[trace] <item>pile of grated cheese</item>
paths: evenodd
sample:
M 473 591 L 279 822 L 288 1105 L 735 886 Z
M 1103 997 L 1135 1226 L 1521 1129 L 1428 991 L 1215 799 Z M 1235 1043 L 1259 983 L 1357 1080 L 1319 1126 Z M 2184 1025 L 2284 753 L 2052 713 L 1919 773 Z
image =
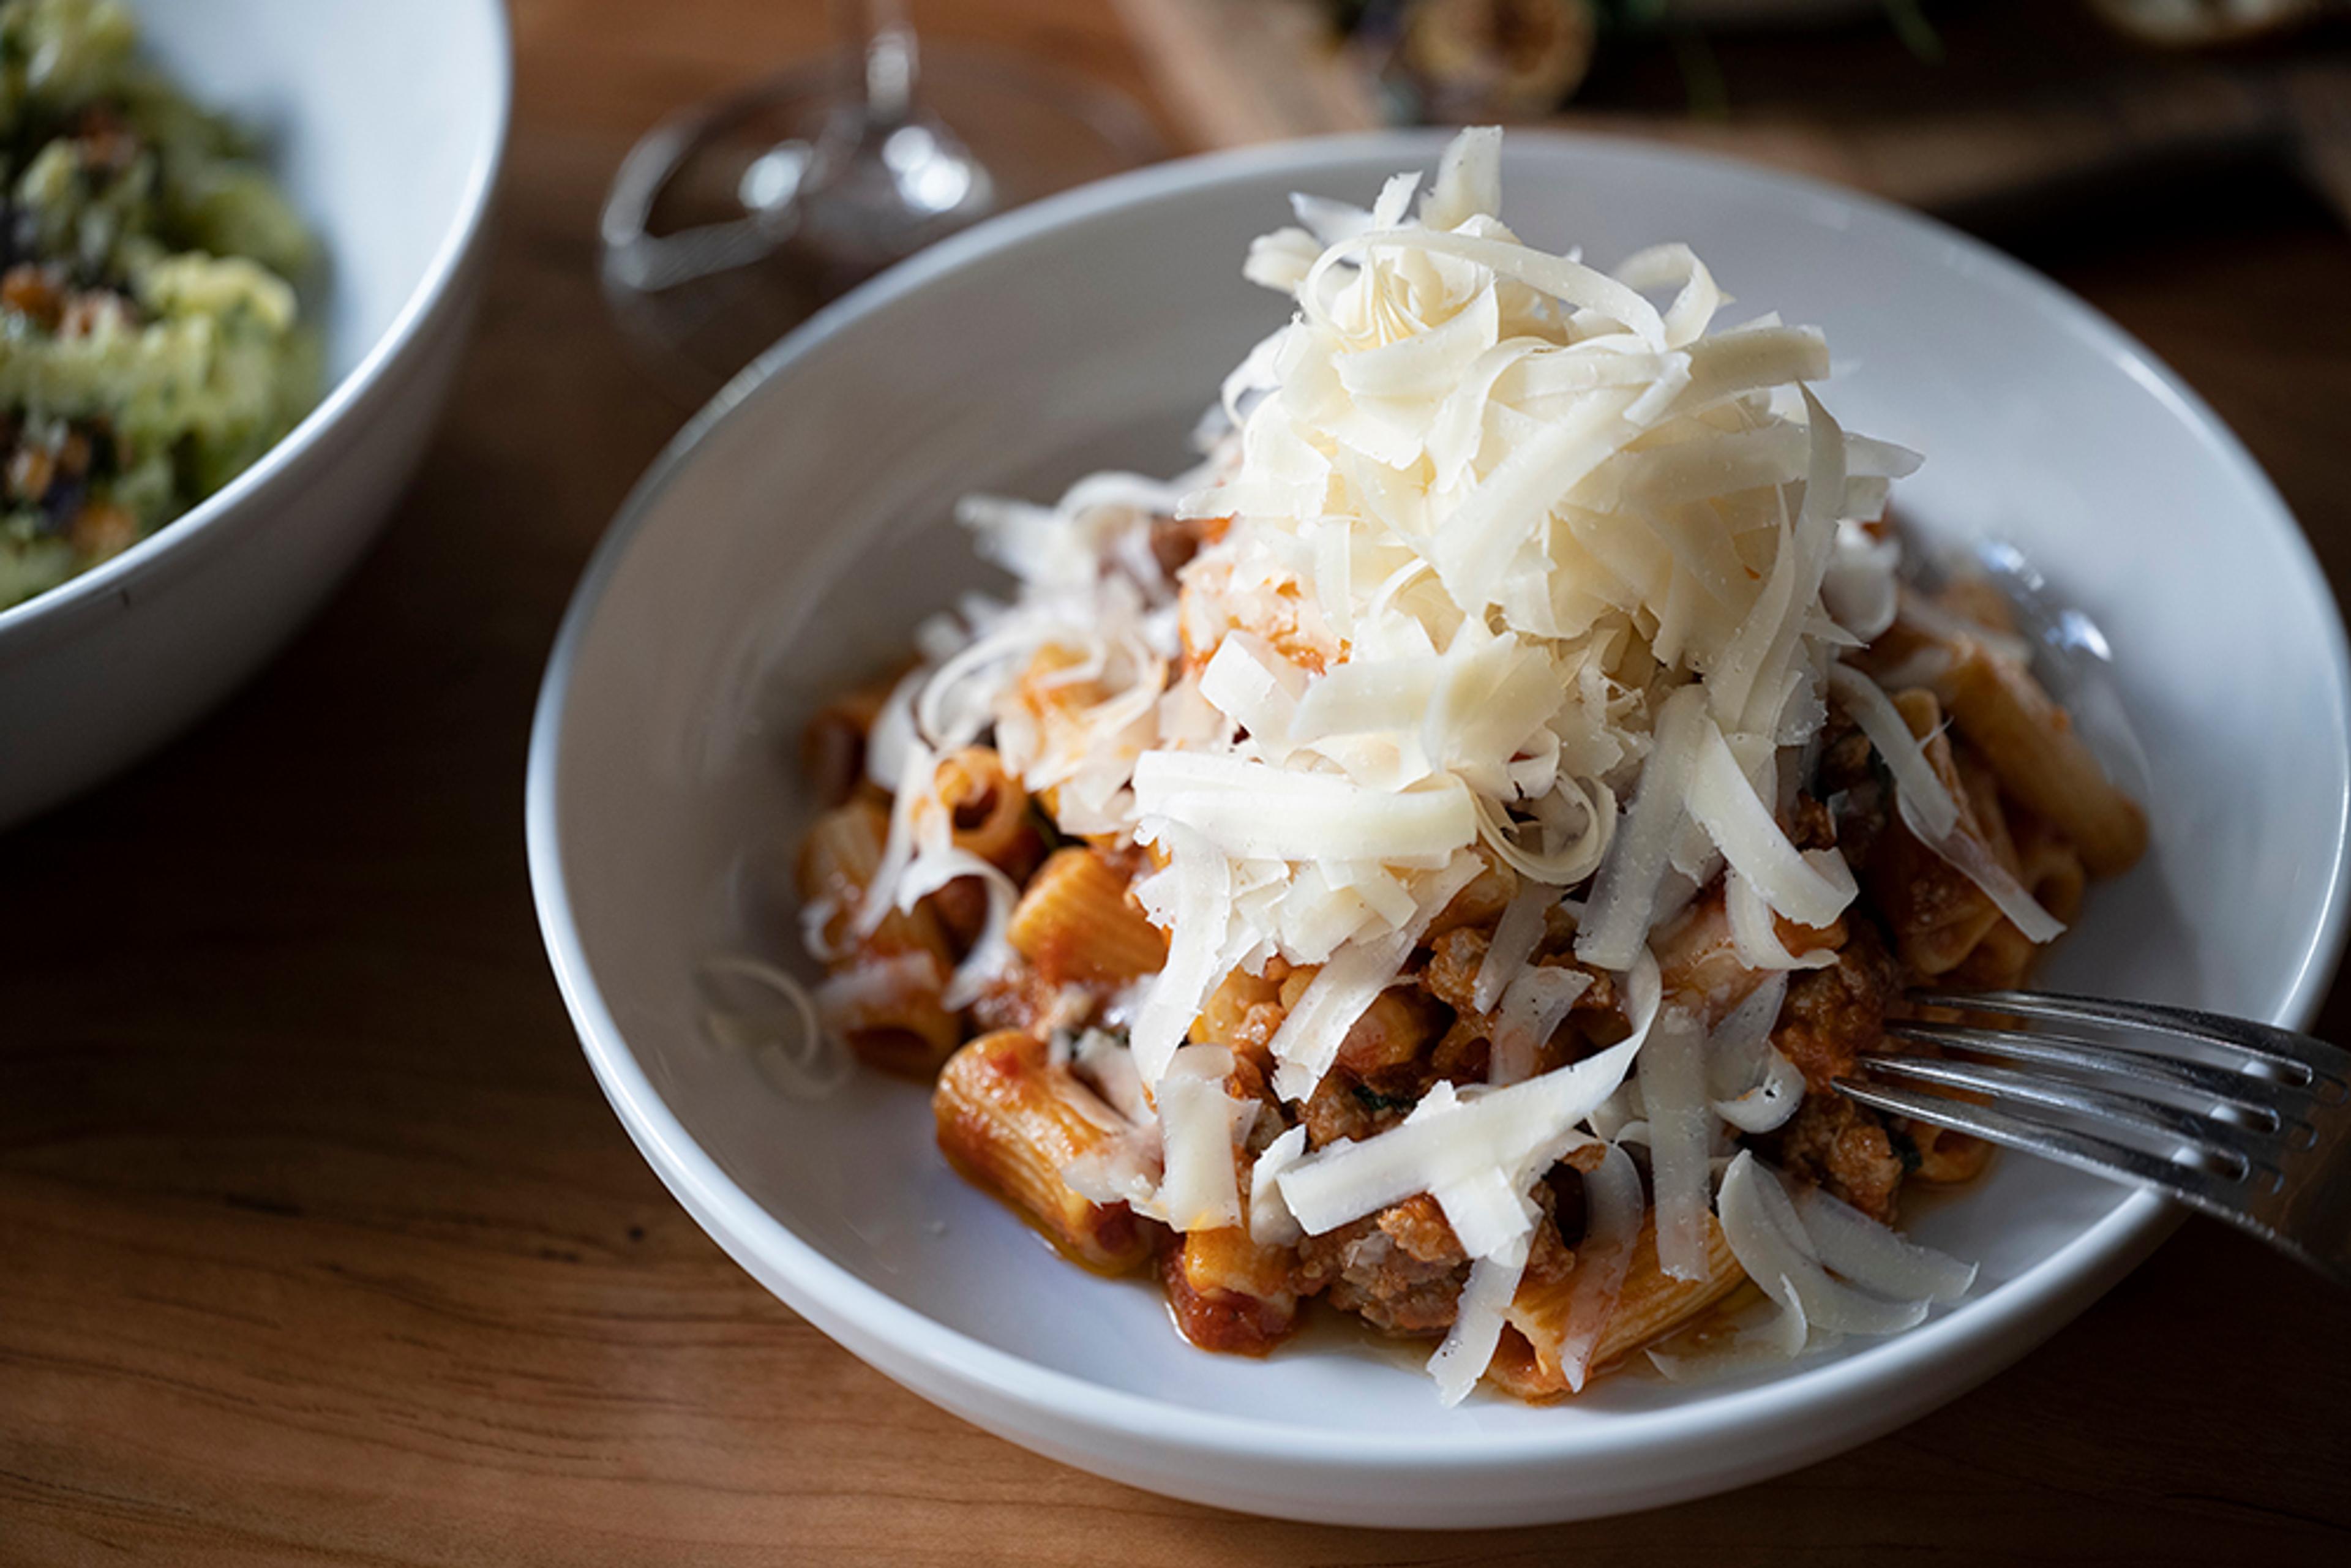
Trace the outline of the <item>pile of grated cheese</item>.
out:
M 1022 586 L 1010 604 L 976 599 L 925 632 L 925 664 L 898 689 L 872 740 L 872 774 L 897 797 L 882 880 L 901 907 L 957 875 L 987 880 L 996 916 L 949 993 L 967 998 L 1008 960 L 999 930 L 1014 892 L 1001 873 L 953 848 L 932 780 L 937 758 L 991 731 L 1006 762 L 1071 831 L 1148 843 L 1163 863 L 1135 892 L 1172 942 L 1165 969 L 1131 1001 L 1131 1067 L 1155 1118 L 1153 1157 L 1127 1167 L 1116 1193 L 1178 1228 L 1244 1221 L 1271 1242 L 1329 1230 L 1419 1191 L 1434 1195 L 1474 1261 L 1453 1333 L 1431 1365 L 1449 1399 L 1468 1391 L 1490 1357 L 1538 1220 L 1530 1185 L 1643 1087 L 1663 1266 L 1687 1278 L 1703 1270 L 1711 1113 L 1751 1132 L 1785 1119 L 1802 1091 L 1763 1040 L 1772 1018 L 1736 1019 L 1741 1040 L 1713 1040 L 1661 990 L 1648 935 L 1720 873 L 1743 962 L 1764 972 L 1803 967 L 1777 940 L 1772 917 L 1825 926 L 1856 894 L 1839 856 L 1798 851 L 1774 821 L 1822 726 L 1837 654 L 1882 632 L 1894 616 L 1895 548 L 1864 529 L 1916 455 L 1843 431 L 1809 390 L 1831 367 L 1822 333 L 1765 316 L 1718 329 L 1728 297 L 1687 246 L 1661 245 L 1605 271 L 1522 243 L 1499 217 L 1499 132 L 1472 129 L 1453 141 L 1425 195 L 1413 173 L 1392 179 L 1369 211 L 1299 197 L 1298 222 L 1253 244 L 1246 275 L 1294 298 L 1295 317 L 1252 350 L 1222 389 L 1226 432 L 1201 469 L 1171 484 L 1102 475 L 1050 507 L 975 499 L 964 517 Z M 1633 1036 L 1593 1059 L 1523 1082 L 1531 1053 L 1496 1051 L 1496 1082 L 1430 1094 L 1399 1127 L 1305 1155 L 1298 1128 L 1262 1152 L 1245 1196 L 1227 1157 L 1251 1119 L 1215 1084 L 1214 1042 L 1186 1043 L 1207 997 L 1228 974 L 1281 959 L 1321 967 L 1271 1040 L 1279 1094 L 1302 1103 L 1440 911 L 1481 871 L 1484 852 L 1520 878 L 1477 988 L 1506 1018 L 1547 1035 L 1574 999 L 1562 970 L 1529 966 L 1545 907 L 1583 890 L 1576 956 L 1624 978 Z M 1888 704 L 1838 688 L 1895 768 L 1907 820 L 1929 842 L 1949 838 L 1956 811 Z M 1172 587 L 1149 556 L 1150 517 L 1220 520 Z M 1708 1104 L 1708 1062 L 1733 1048 L 1760 1061 L 1752 1091 Z M 2038 914 L 2013 883 L 1994 893 L 2013 914 Z

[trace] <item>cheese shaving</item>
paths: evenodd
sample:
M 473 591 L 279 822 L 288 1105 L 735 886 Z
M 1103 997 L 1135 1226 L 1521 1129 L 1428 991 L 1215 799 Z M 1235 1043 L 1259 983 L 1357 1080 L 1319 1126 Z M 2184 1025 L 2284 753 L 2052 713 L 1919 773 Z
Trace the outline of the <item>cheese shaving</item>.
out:
M 1706 1092 L 1703 1021 L 1681 1006 L 1669 1006 L 1660 1013 L 1641 1056 L 1639 1079 L 1647 1116 L 1656 1218 L 1656 1248 L 1661 1270 L 1672 1279 L 1702 1280 L 1708 1272 L 1706 1221 L 1709 1207 L 1710 1111 Z
M 1497 1086 L 1518 1082 L 1532 1075 L 1538 1053 L 1562 1023 L 1575 1002 L 1589 989 L 1593 977 L 1581 970 L 1553 966 L 1523 967 L 1504 992 L 1497 1008 L 1489 1042 L 1491 1057 L 1487 1082 Z
M 1925 1300 L 1892 1301 L 1837 1280 L 1827 1271 L 1777 1176 L 1748 1152 L 1741 1152 L 1726 1170 L 1718 1204 L 1721 1223 L 1733 1255 L 1753 1281 L 1783 1282 L 1813 1328 L 1834 1333 L 1881 1335 L 1902 1332 L 1924 1320 L 1929 1303 Z
M 922 897 L 954 880 L 967 876 L 980 881 L 987 894 L 986 923 L 941 994 L 944 1006 L 959 1010 L 976 1001 L 989 983 L 1008 972 L 1017 959 L 1005 933 L 1019 892 L 1001 869 L 967 851 L 947 847 L 921 854 L 907 868 L 898 883 L 897 898 L 901 908 L 910 908 Z
M 1393 984 L 1423 930 L 1458 890 L 1475 879 L 1481 868 L 1473 855 L 1465 855 L 1437 877 L 1423 897 L 1420 908 L 1405 926 L 1347 947 L 1324 965 L 1286 1016 L 1270 1044 L 1278 1066 L 1273 1086 L 1286 1099 L 1300 1103 L 1310 1097 L 1335 1060 L 1347 1033 L 1381 990 Z
M 822 1006 L 796 977 L 763 960 L 736 952 L 706 954 L 696 968 L 705 1004 L 701 1014 L 705 1033 L 721 1046 L 747 1053 L 764 1080 L 784 1096 L 800 1100 L 827 1098 L 849 1080 L 853 1060 L 836 1030 L 825 1023 Z M 915 984 L 935 983 L 935 972 L 927 963 Z
M 1285 1131 L 1266 1146 L 1252 1164 L 1247 1220 L 1251 1238 L 1261 1247 L 1282 1247 L 1293 1244 L 1305 1233 L 1280 1193 L 1280 1177 L 1305 1155 L 1306 1129 L 1301 1124 Z
M 1688 787 L 1706 716 L 1704 689 L 1694 685 L 1678 691 L 1664 706 L 1654 749 L 1614 846 L 1600 871 L 1577 941 L 1576 954 L 1587 962 L 1617 971 L 1628 967 L 1642 950 L 1656 915 L 1657 892 L 1667 869 L 1674 841 L 1686 816 Z
M 1750 881 L 1734 869 L 1725 878 L 1726 906 L 1736 951 L 1742 965 L 1755 970 L 1783 971 L 1825 967 L 1836 962 L 1835 952 L 1823 947 L 1800 956 L 1792 954 L 1780 938 L 1771 906 Z M 1834 885 L 1855 888 L 1849 869 L 1834 851 L 1817 850 L 1802 852 L 1802 859 Z
M 1293 1102 L 1311 1094 L 1361 1009 L 1400 972 L 1437 907 L 1489 854 L 1524 879 L 1565 891 L 1599 873 L 1578 955 L 1623 974 L 1698 861 L 1719 849 L 1779 914 L 1817 925 L 1843 902 L 1769 821 L 1782 759 L 1817 723 L 1820 682 L 1844 632 L 1821 599 L 1843 520 L 1917 461 L 1898 448 L 1846 435 L 1804 386 L 1829 368 L 1821 335 L 1770 319 L 1725 330 L 1716 321 L 1729 298 L 1700 257 L 1677 244 L 1644 250 L 1613 272 L 1525 243 L 1500 218 L 1499 131 L 1457 139 L 1425 196 L 1414 178 L 1391 180 L 1369 210 L 1301 199 L 1299 222 L 1253 246 L 1248 275 L 1292 297 L 1298 314 L 1249 354 L 1223 389 L 1232 429 L 1198 473 L 1165 486 L 1120 475 L 1084 482 L 1050 508 L 979 500 L 963 517 L 1022 587 L 1010 605 L 967 604 L 962 634 L 905 702 L 893 699 L 874 766 L 901 759 L 884 884 L 937 886 L 944 873 L 925 761 L 993 728 L 998 750 L 1032 793 L 1050 789 L 1065 831 L 1132 836 L 1158 849 L 1165 865 L 1137 894 L 1171 937 L 1170 960 L 1136 1011 L 1134 1062 L 1155 1085 L 1221 977 L 1276 958 L 1323 967 L 1275 1041 L 1277 1089 Z M 1219 522 L 1173 583 L 1148 549 L 1149 515 L 1179 493 L 1176 515 Z M 1523 915 L 1480 989 L 1498 1007 L 1525 964 Z M 1549 980 L 1511 1013 L 1532 1027 L 1561 999 Z
M 1638 1171 L 1623 1148 L 1612 1144 L 1606 1148 L 1598 1166 L 1583 1176 L 1585 1229 L 1576 1252 L 1565 1330 L 1558 1349 L 1562 1373 L 1571 1392 L 1580 1394 L 1590 1373 L 1592 1355 L 1618 1302 L 1647 1207 Z
M 1472 1003 L 1477 1011 L 1490 1011 L 1520 975 L 1543 935 L 1546 909 L 1561 901 L 1561 888 L 1531 880 L 1520 883 L 1494 929 L 1473 985 Z
M 1692 817 L 1709 835 L 1735 873 L 1776 911 L 1804 925 L 1822 928 L 1831 924 L 1855 895 L 1852 877 L 1834 878 L 1799 852 L 1775 822 L 1712 719 L 1703 719 L 1686 804 Z
M 1075 1040 L 1071 1053 L 1071 1064 L 1077 1074 L 1129 1124 L 1140 1125 L 1151 1118 L 1152 1109 L 1128 1048 L 1108 1030 L 1090 1029 Z
M 1806 1188 L 1794 1200 L 1794 1210 L 1823 1263 L 1853 1282 L 1880 1295 L 1949 1304 L 1963 1299 L 1978 1276 L 1979 1267 L 1914 1243 L 1819 1188 Z
M 1896 807 L 1905 824 L 1918 840 L 1976 884 L 2031 942 L 2045 945 L 2063 933 L 2066 926 L 2040 905 L 1980 839 L 1964 830 L 1956 802 L 1886 694 L 1865 673 L 1840 664 L 1831 671 L 1831 688 L 1886 763 L 1896 782 Z
M 1780 1367 L 1797 1359 L 1813 1339 L 1802 1304 L 1792 1282 L 1784 1275 L 1756 1281 L 1774 1309 L 1764 1323 L 1741 1327 L 1730 1337 L 1692 1353 L 1653 1347 L 1645 1352 L 1650 1363 L 1670 1382 L 1686 1385 L 1704 1384 L 1755 1371 Z
M 1760 1135 L 1782 1126 L 1800 1106 L 1804 1089 L 1802 1073 L 1771 1042 L 1771 1034 L 1785 999 L 1789 977 L 1785 970 L 1772 975 L 1718 1024 L 1706 1041 L 1707 1087 L 1713 1113 L 1742 1133 Z
M 1442 1402 L 1448 1406 L 1458 1404 L 1469 1393 L 1490 1363 L 1505 1323 L 1505 1314 L 1524 1271 L 1524 1254 L 1512 1258 L 1480 1257 L 1474 1260 L 1458 1299 L 1454 1322 L 1427 1366 L 1438 1386 Z
M 1282 1195 L 1306 1233 L 1319 1235 L 1419 1193 L 1433 1195 L 1452 1220 L 1458 1207 L 1466 1214 L 1479 1205 L 1478 1186 L 1495 1173 L 1522 1194 L 1536 1174 L 1589 1139 L 1576 1129 L 1621 1082 L 1639 1043 L 1637 1039 L 1517 1085 L 1462 1096 L 1441 1082 L 1402 1124 L 1366 1140 L 1337 1142 L 1305 1157 L 1279 1178 Z
M 1165 1156 L 1165 1176 L 1153 1208 L 1173 1228 L 1183 1231 L 1235 1226 L 1243 1218 L 1233 1156 L 1239 1104 L 1226 1093 L 1220 1079 L 1230 1068 L 1230 1055 L 1218 1047 L 1186 1047 L 1157 1085 L 1156 1102 Z

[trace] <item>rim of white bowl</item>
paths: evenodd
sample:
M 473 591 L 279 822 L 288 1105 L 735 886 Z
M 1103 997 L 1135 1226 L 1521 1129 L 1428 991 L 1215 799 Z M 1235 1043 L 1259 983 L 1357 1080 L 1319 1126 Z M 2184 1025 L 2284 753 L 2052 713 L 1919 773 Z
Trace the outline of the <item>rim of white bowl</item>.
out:
M 2070 1294 L 2109 1287 L 2179 1218 L 2179 1209 L 2149 1193 L 2136 1193 L 2053 1255 L 1984 1296 L 1845 1357 L 1748 1386 L 1699 1395 L 1682 1405 L 1531 1432 L 1348 1433 L 1200 1409 L 1105 1386 L 1029 1360 L 949 1328 L 866 1282 L 799 1238 L 729 1177 L 672 1112 L 638 1062 L 598 988 L 570 911 L 559 831 L 558 781 L 565 707 L 575 655 L 610 582 L 656 500 L 708 435 L 760 387 L 867 315 L 981 256 L 1014 247 L 1072 224 L 1233 178 L 1285 171 L 1300 175 L 1377 156 L 1391 169 L 1432 157 L 1449 131 L 1391 131 L 1319 138 L 1199 155 L 1127 172 L 998 216 L 889 270 L 821 310 L 758 356 L 682 429 L 630 494 L 587 566 L 557 637 L 535 711 L 526 780 L 527 858 L 545 945 L 585 1053 L 626 1129 L 661 1178 L 724 1247 L 764 1257 L 824 1314 L 929 1365 L 943 1383 L 1127 1437 L 1215 1456 L 1405 1470 L 1570 1460 L 1604 1452 L 1617 1458 L 1795 1420 L 1878 1389 L 1891 1392 L 1940 1363 L 2007 1364 L 2002 1342 Z M 2273 510 L 2263 523 L 2283 528 L 2307 586 L 2321 592 L 2336 718 L 2351 727 L 2351 645 L 2314 550 L 2267 476 L 2199 396 L 2118 325 L 2042 273 L 1935 219 L 1825 182 L 1619 136 L 1516 131 L 1512 145 L 1541 144 L 1711 169 L 1926 229 L 2008 288 L 2035 297 L 2165 402 L 2210 452 Z M 2300 952 L 2290 993 L 2272 1021 L 2303 1028 L 2321 1002 L 2351 928 L 2351 787 L 2337 791 L 2325 914 Z
M 67 617 L 89 603 L 126 591 L 162 571 L 168 559 L 273 480 L 303 461 L 346 413 L 391 378 L 394 365 L 421 340 L 420 327 L 441 306 L 486 223 L 510 130 L 513 75 L 512 32 L 503 0 L 475 0 L 475 8 L 486 26 L 492 50 L 494 99 L 483 139 L 475 149 L 455 216 L 409 297 L 367 352 L 291 431 L 220 489 L 121 553 L 12 607 L 0 608 L 0 643 L 20 634 L 30 637 L 36 625 Z

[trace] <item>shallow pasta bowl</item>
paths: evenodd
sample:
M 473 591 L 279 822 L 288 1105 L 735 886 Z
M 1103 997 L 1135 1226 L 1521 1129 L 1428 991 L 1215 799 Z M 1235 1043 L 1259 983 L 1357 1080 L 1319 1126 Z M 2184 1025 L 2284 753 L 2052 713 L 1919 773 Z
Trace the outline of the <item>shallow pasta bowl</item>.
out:
M 862 1075 L 821 1104 L 791 1099 L 701 1033 L 697 963 L 714 950 L 791 955 L 790 852 L 810 808 L 792 764 L 798 723 L 829 692 L 889 666 L 915 620 L 987 579 L 947 518 L 953 497 L 973 488 L 1043 496 L 1099 465 L 1171 472 L 1218 380 L 1285 308 L 1237 276 L 1248 238 L 1280 221 L 1292 189 L 1363 201 L 1394 171 L 1433 163 L 1440 140 L 1399 132 L 1224 154 L 1129 175 L 1002 218 L 893 271 L 781 341 L 686 430 L 626 506 L 580 588 L 541 695 L 528 783 L 531 868 L 548 946 L 590 1061 L 631 1134 L 686 1208 L 752 1274 L 835 1339 L 906 1386 L 1016 1442 L 1103 1475 L 1177 1496 L 1297 1519 L 1458 1527 L 1566 1519 L 1666 1503 L 1783 1472 L 1907 1422 L 2002 1368 L 2083 1309 L 2162 1239 L 2172 1217 L 2158 1202 L 2019 1157 L 1910 1218 L 1922 1239 L 1984 1264 L 1974 1296 L 1907 1336 L 1818 1354 L 1779 1375 L 1692 1388 L 1628 1371 L 1568 1404 L 1537 1409 L 1481 1395 L 1447 1412 L 1416 1365 L 1350 1333 L 1312 1332 L 1263 1363 L 1211 1356 L 1179 1343 L 1150 1286 L 1078 1273 L 942 1163 L 922 1090 Z M 1687 239 L 1747 306 L 1824 326 L 1844 371 L 1823 395 L 1843 419 L 1929 455 L 1901 499 L 1929 535 L 2010 539 L 2104 628 L 2153 779 L 2154 853 L 2127 878 L 2100 888 L 2048 975 L 2051 984 L 2304 1022 L 2341 947 L 2350 763 L 2344 632 L 2307 547 L 2268 483 L 2199 402 L 2127 337 L 2055 286 L 1972 242 L 1893 208 L 1812 183 L 1628 142 L 1514 134 L 1503 162 L 1509 211 L 1530 241 L 1611 262 L 1656 240 Z
M 430 436 L 459 361 L 486 270 L 487 216 L 506 139 L 510 69 L 506 15 L 498 0 L 405 0 L 399 5 L 319 5 L 311 0 L 133 0 L 147 51 L 195 102 L 228 111 L 263 133 L 280 185 L 318 237 L 325 263 L 304 304 L 323 334 L 327 382 L 320 402 L 293 431 L 226 486 L 118 557 L 0 614 L 0 827 L 34 813 L 122 767 L 178 732 L 245 679 L 316 610 L 375 537 Z

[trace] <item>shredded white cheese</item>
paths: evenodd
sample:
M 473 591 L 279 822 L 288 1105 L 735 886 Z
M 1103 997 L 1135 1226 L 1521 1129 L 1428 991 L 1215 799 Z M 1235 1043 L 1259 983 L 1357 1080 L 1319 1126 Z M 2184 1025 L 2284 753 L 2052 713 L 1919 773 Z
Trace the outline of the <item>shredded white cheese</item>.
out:
M 1794 1210 L 1823 1263 L 1850 1281 L 1882 1296 L 1950 1304 L 1963 1298 L 1978 1278 L 1979 1267 L 1911 1242 L 1819 1188 L 1807 1188 L 1794 1199 Z
M 1188 1046 L 1178 1052 L 1155 1091 L 1165 1162 L 1162 1184 L 1144 1209 L 1179 1232 L 1240 1225 L 1243 1216 L 1234 1151 L 1245 1139 L 1259 1105 L 1236 1100 L 1227 1093 L 1223 1081 L 1234 1066 L 1230 1052 L 1220 1046 Z
M 1472 1005 L 1479 1011 L 1491 1010 L 1520 974 L 1538 946 L 1544 932 L 1545 910 L 1560 903 L 1562 893 L 1560 887 L 1528 880 L 1517 889 L 1490 936 L 1489 946 L 1473 984 Z
M 1278 1247 L 1294 1244 L 1304 1233 L 1281 1194 L 1279 1178 L 1305 1154 L 1306 1128 L 1301 1124 L 1286 1130 L 1264 1148 L 1252 1166 L 1247 1219 L 1251 1238 L 1261 1246 Z
M 1583 1176 L 1585 1228 L 1577 1248 L 1565 1330 L 1558 1349 L 1562 1371 L 1571 1392 L 1580 1394 L 1590 1373 L 1592 1355 L 1619 1300 L 1647 1207 L 1637 1168 L 1621 1147 L 1612 1145 L 1605 1150 L 1597 1167 Z
M 1752 1134 L 1768 1133 L 1785 1124 L 1799 1107 L 1805 1088 L 1801 1071 L 1773 1046 L 1771 1036 L 1784 1002 L 1790 977 L 1783 969 L 1772 975 L 1719 1023 L 1708 1038 L 1706 1047 L 1708 1092 L 1714 1113 L 1741 1132 Z
M 1441 1082 L 1402 1124 L 1366 1140 L 1337 1142 L 1303 1158 L 1279 1177 L 1281 1194 L 1305 1232 L 1319 1235 L 1425 1191 L 1436 1199 L 1471 1256 L 1500 1255 L 1524 1244 L 1537 1218 L 1528 1190 L 1536 1176 L 1590 1138 L 1577 1129 L 1621 1082 L 1640 1043 L 1636 1038 L 1585 1060 L 1511 1087 L 1459 1094 Z
M 1491 1057 L 1487 1082 L 1499 1086 L 1523 1081 L 1533 1073 L 1539 1051 L 1549 1041 L 1576 1001 L 1589 989 L 1593 977 L 1579 970 L 1548 965 L 1523 968 L 1506 989 L 1497 1009 L 1489 1043 Z
M 1438 1385 L 1442 1402 L 1448 1406 L 1458 1404 L 1469 1393 L 1492 1360 L 1505 1322 L 1505 1315 L 1523 1273 L 1526 1260 L 1523 1249 L 1516 1257 L 1479 1257 L 1474 1260 L 1458 1301 L 1455 1320 L 1427 1368 Z
M 1270 1046 L 1279 1065 L 1273 1081 L 1277 1092 L 1294 1103 L 1307 1100 L 1333 1063 L 1348 1032 L 1381 991 L 1395 981 L 1423 930 L 1457 892 L 1478 875 L 1480 866 L 1474 855 L 1464 854 L 1435 880 L 1409 921 L 1399 929 L 1346 947 L 1322 967 L 1283 1019 Z
M 1918 840 L 1976 884 L 2031 942 L 2046 945 L 2066 928 L 2037 903 L 1980 838 L 1963 830 L 1957 804 L 1886 694 L 1865 673 L 1840 664 L 1831 671 L 1831 688 L 1886 763 L 1896 782 L 1896 807 L 1905 824 Z
M 1742 1152 L 1733 1160 L 1724 1176 L 1718 1207 L 1727 1240 L 1742 1269 L 1761 1287 L 1767 1281 L 1784 1282 L 1813 1328 L 1839 1333 L 1889 1334 L 1913 1327 L 1928 1314 L 1927 1299 L 1897 1301 L 1874 1294 L 1835 1279 L 1823 1264 L 1818 1249 L 1802 1223 L 1777 1175 L 1761 1165 L 1751 1153 Z
M 1669 1004 L 1659 1015 L 1642 1055 L 1640 1079 L 1647 1116 L 1656 1218 L 1656 1248 L 1661 1270 L 1670 1277 L 1689 1281 L 1705 1278 L 1708 1270 L 1706 1221 L 1709 1206 L 1710 1112 L 1705 1084 L 1705 1030 L 1703 1020 L 1683 1007 Z

